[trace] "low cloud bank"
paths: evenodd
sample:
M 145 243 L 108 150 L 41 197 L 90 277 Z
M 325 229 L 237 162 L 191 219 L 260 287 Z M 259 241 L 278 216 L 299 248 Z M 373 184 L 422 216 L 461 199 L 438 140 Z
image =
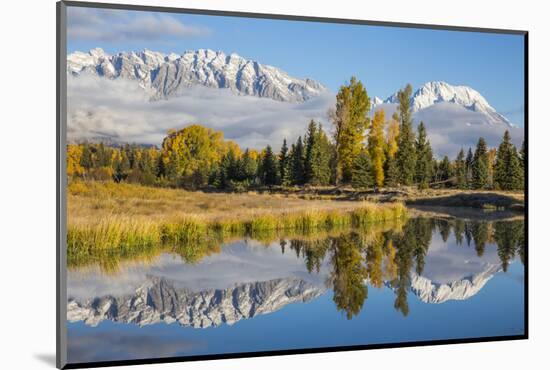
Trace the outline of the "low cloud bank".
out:
M 154 102 L 150 100 L 150 94 L 134 81 L 120 79 L 112 80 L 89 75 L 77 77 L 68 76 L 68 140 L 73 141 L 88 140 L 92 141 L 99 140 L 160 145 L 168 130 L 172 128 L 179 129 L 195 122 L 224 132 L 225 137 L 235 141 L 243 147 L 260 149 L 269 144 L 278 150 L 284 138 L 291 142 L 304 133 L 310 119 L 322 122 L 325 128 L 331 130 L 326 111 L 335 105 L 335 95 L 330 92 L 300 104 L 279 102 L 266 98 L 235 95 L 232 91 L 197 86 L 184 90 L 180 96 Z M 454 157 L 461 148 L 475 147 L 479 137 L 484 136 L 490 146 L 498 146 L 505 129 L 510 130 L 514 144 L 520 146 L 523 139 L 523 127 L 493 126 L 486 124 L 483 115 L 450 103 L 439 103 L 414 114 L 415 125 L 424 120 L 436 156 L 450 155 Z M 395 105 L 385 104 L 378 107 L 386 110 L 388 119 L 395 109 Z

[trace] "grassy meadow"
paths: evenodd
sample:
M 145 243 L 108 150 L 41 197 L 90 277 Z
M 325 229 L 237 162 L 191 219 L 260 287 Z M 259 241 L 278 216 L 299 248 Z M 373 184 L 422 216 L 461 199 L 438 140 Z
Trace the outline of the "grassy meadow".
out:
M 177 245 L 192 249 L 196 246 L 215 244 L 233 238 L 252 237 L 260 240 L 273 238 L 280 233 L 291 233 L 304 235 L 343 228 L 364 228 L 373 223 L 387 222 L 404 218 L 408 215 L 405 206 L 400 202 L 379 204 L 363 201 L 310 200 L 285 194 L 233 193 L 210 193 L 177 189 L 159 188 L 123 183 L 88 181 L 72 181 L 68 187 L 68 246 L 69 258 L 88 255 L 93 252 L 114 250 L 123 251 L 146 249 L 156 246 Z

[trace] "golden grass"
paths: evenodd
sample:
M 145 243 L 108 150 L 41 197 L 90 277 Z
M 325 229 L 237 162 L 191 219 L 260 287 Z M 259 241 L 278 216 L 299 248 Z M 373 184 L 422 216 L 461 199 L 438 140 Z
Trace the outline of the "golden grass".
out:
M 209 255 L 220 253 L 222 246 L 242 239 L 240 235 L 224 236 L 218 235 L 219 239 L 213 238 L 201 244 L 196 243 L 184 245 L 163 244 L 146 247 L 107 249 L 69 250 L 67 262 L 69 270 L 84 271 L 95 271 L 98 267 L 103 273 L 115 275 L 137 265 L 148 265 L 155 262 L 164 252 L 179 256 L 187 263 L 194 263 Z M 306 235 L 296 230 L 269 230 L 253 235 L 254 239 L 261 242 L 267 247 L 278 241 L 299 240 L 313 245 L 317 242 L 330 238 L 335 238 L 343 234 L 353 231 L 359 233 L 363 241 L 367 244 L 380 237 L 381 234 L 388 231 L 401 232 L 403 225 L 406 220 L 402 219 L 374 223 L 367 228 L 354 229 L 345 227 L 328 230 L 318 230 L 311 234 Z
M 115 249 L 124 250 L 146 248 L 162 245 L 184 245 L 190 248 L 195 245 L 215 243 L 230 237 L 253 237 L 260 240 L 277 232 L 290 230 L 305 235 L 318 231 L 346 227 L 365 227 L 371 223 L 399 219 L 406 216 L 406 208 L 400 203 L 377 204 L 361 201 L 306 200 L 290 196 L 257 194 L 258 193 L 236 194 L 191 192 L 185 190 L 152 188 L 138 185 L 94 182 L 72 182 L 68 188 L 68 248 L 70 253 L 85 253 L 92 250 L 106 250 Z

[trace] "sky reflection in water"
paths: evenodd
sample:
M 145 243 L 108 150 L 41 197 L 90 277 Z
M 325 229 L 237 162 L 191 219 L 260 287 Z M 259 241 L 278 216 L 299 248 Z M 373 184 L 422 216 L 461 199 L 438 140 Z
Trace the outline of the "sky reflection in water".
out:
M 366 233 L 348 231 L 318 238 L 284 239 L 265 244 L 255 241 L 239 241 L 223 246 L 220 251 L 191 264 L 179 256 L 164 252 L 147 263 L 122 262 L 119 271 L 105 271 L 95 265 L 70 269 L 68 279 L 68 349 L 70 362 L 81 362 L 320 347 L 495 336 L 524 334 L 524 312 L 523 221 L 487 222 L 422 218 L 409 220 L 404 226 Z

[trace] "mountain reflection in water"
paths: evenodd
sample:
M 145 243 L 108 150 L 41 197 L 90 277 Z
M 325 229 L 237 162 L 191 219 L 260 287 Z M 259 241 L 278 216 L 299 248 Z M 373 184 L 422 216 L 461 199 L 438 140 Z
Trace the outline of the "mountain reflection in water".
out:
M 523 220 L 503 221 L 473 221 L 457 219 L 413 218 L 403 224 L 375 227 L 370 231 L 348 230 L 326 235 L 313 235 L 288 238 L 262 243 L 252 240 L 240 240 L 210 249 L 199 258 L 190 261 L 183 255 L 167 250 L 147 252 L 121 261 L 120 257 L 104 256 L 71 266 L 68 278 L 68 321 L 73 322 L 82 321 L 92 327 L 106 320 L 143 326 L 163 322 L 198 328 L 213 327 L 277 311 L 291 303 L 311 301 L 325 294 L 331 294 L 334 305 L 349 321 L 368 305 L 369 289 L 390 289 L 394 294 L 394 308 L 406 317 L 409 313 L 409 291 L 424 303 L 436 304 L 454 300 L 466 300 L 476 295 L 496 273 L 507 270 L 510 263 L 517 257 L 523 263 L 525 245 Z

